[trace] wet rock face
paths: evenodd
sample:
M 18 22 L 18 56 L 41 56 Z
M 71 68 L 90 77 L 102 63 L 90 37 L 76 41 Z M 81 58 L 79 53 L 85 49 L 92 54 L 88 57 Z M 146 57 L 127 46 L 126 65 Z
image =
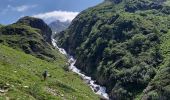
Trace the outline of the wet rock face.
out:
M 37 18 L 31 17 L 25 16 L 27 17 L 24 17 L 18 20 L 17 23 L 22 24 L 24 24 L 33 27 L 31 28 L 36 28 L 41 30 L 41 34 L 45 40 L 47 42 L 51 44 L 51 38 L 52 32 L 48 25 L 42 20 Z

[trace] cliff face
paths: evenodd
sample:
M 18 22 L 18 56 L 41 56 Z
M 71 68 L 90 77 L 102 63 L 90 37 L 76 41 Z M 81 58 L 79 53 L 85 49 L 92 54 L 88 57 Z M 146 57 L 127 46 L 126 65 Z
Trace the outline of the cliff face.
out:
M 53 60 L 58 58 L 57 51 L 54 50 L 52 45 L 51 42 L 51 37 L 52 33 L 51 30 L 43 20 L 31 17 L 24 17 L 20 19 L 15 23 L 10 25 L 4 26 L 0 28 L 0 43 L 4 44 L 17 49 L 20 50 L 24 51 L 26 53 L 36 56 L 36 57 L 50 61 L 54 61 Z
M 169 84 L 170 80 L 169 75 L 169 57 L 166 55 L 169 55 L 168 48 L 169 50 L 170 24 L 170 5 L 168 1 L 164 0 L 106 0 L 105 2 L 95 7 L 90 8 L 86 10 L 81 13 L 74 19 L 69 28 L 62 32 L 56 38 L 60 46 L 66 49 L 69 53 L 74 55 L 77 59 L 76 65 L 81 69 L 88 74 L 93 76 L 97 81 L 99 83 L 106 86 L 110 95 L 111 99 L 158 99 L 161 97 L 167 99 L 170 94 Z M 161 81 L 165 81 L 164 85 Z

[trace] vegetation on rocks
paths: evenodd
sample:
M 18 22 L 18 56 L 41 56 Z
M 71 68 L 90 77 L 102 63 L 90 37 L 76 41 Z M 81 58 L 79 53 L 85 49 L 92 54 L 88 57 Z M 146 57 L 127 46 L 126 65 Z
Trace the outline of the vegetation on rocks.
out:
M 54 48 L 51 43 L 51 37 L 52 33 L 50 28 L 43 22 L 43 20 L 31 17 L 26 17 L 22 18 L 17 22 L 13 24 L 5 26 L 0 28 L 0 43 L 11 47 L 18 50 L 24 51 L 25 53 L 33 55 L 39 58 L 44 59 L 49 61 L 53 61 L 57 59 L 60 59 L 59 52 L 57 52 Z
M 162 98 L 166 100 L 169 98 L 170 92 L 170 86 L 169 55 L 170 20 L 170 4 L 168 0 L 107 0 L 99 5 L 88 9 L 82 12 L 74 19 L 69 28 L 59 34 L 56 38 L 59 45 L 67 50 L 70 54 L 74 55 L 77 59 L 76 66 L 81 69 L 89 75 L 92 75 L 94 79 L 96 79 L 99 84 L 106 86 L 111 99 L 130 99 L 158 99 Z

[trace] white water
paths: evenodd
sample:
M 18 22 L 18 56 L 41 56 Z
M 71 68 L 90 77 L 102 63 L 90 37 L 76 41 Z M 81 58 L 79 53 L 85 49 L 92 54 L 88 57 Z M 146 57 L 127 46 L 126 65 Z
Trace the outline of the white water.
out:
M 102 86 L 96 84 L 94 80 L 92 80 L 92 78 L 88 76 L 84 75 L 86 74 L 81 73 L 81 71 L 75 66 L 74 66 L 76 62 L 76 61 L 73 57 L 68 55 L 66 51 L 62 48 L 59 48 L 56 43 L 56 40 L 54 39 L 52 39 L 52 43 L 54 47 L 55 46 L 60 52 L 61 53 L 69 57 L 68 63 L 70 64 L 69 69 L 75 73 L 77 73 L 80 77 L 81 75 L 81 77 L 90 87 L 93 91 L 103 99 L 109 100 L 109 97 L 107 93 L 106 92 L 106 88 Z

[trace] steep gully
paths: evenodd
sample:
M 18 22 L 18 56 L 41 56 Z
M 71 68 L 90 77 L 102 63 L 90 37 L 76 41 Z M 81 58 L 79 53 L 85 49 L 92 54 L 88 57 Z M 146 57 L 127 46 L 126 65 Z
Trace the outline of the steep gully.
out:
M 100 96 L 100 98 L 104 99 L 109 100 L 109 97 L 107 93 L 106 92 L 106 88 L 95 83 L 95 80 L 92 80 L 92 78 L 88 76 L 87 76 L 80 71 L 82 70 L 80 70 L 75 66 L 74 66 L 76 62 L 76 60 L 72 57 L 74 56 L 71 56 L 68 54 L 67 53 L 63 48 L 59 48 L 56 43 L 57 41 L 54 39 L 52 39 L 52 43 L 54 47 L 56 47 L 59 51 L 61 53 L 64 55 L 66 55 L 68 58 L 68 63 L 70 64 L 69 69 L 70 70 L 75 73 L 79 75 L 88 85 L 89 87 L 90 85 L 90 87 L 93 91 L 95 93 Z

